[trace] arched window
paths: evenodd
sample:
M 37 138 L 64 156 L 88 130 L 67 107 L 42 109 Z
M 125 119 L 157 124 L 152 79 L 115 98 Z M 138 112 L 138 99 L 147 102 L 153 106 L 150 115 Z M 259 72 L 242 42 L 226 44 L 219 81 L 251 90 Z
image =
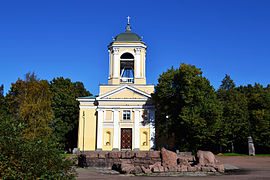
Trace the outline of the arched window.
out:
M 111 145 L 111 132 L 109 131 L 108 130 L 105 134 L 105 145 L 107 146 Z
M 123 83 L 134 83 L 134 56 L 130 53 L 125 53 L 120 56 L 120 82 Z
M 142 134 L 142 144 L 143 146 L 147 146 L 148 144 L 148 134 L 145 130 Z
M 129 59 L 134 60 L 134 56 L 130 53 L 125 53 L 121 55 L 120 59 Z

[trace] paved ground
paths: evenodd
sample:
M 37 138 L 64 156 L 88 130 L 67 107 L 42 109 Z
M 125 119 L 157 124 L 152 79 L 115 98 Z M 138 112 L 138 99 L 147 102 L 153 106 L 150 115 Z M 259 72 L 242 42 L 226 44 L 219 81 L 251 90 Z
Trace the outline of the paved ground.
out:
M 99 169 L 99 171 L 92 169 L 83 169 L 81 168 L 77 170 L 78 174 L 78 179 L 81 180 L 91 179 L 100 180 L 156 180 L 167 179 L 171 180 L 182 179 L 194 180 L 203 179 L 203 180 L 210 179 L 226 179 L 224 180 L 231 179 L 240 180 L 244 179 L 248 179 L 252 180 L 257 179 L 259 180 L 264 179 L 268 179 L 270 180 L 270 157 L 254 157 L 242 156 L 238 156 L 236 157 L 216 157 L 222 162 L 225 164 L 230 164 L 239 168 L 240 168 L 240 172 L 235 172 L 231 174 L 230 173 L 225 175 L 218 176 L 196 177 L 153 177 L 139 176 L 121 175 L 109 174 L 101 173 Z

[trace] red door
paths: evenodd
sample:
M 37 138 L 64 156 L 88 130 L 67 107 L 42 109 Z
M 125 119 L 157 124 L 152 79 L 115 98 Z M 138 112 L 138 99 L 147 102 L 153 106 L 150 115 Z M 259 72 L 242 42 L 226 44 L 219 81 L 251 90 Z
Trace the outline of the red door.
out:
M 122 128 L 121 131 L 121 149 L 132 149 L 132 128 Z

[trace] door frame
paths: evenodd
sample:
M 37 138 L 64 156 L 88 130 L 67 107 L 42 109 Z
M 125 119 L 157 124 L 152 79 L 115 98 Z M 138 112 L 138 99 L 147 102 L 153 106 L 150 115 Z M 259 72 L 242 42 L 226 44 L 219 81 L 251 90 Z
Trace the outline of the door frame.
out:
M 132 150 L 134 146 L 133 145 L 134 141 L 133 143 L 133 138 L 134 134 L 133 131 L 133 127 L 120 127 L 120 150 L 128 150 L 130 149 L 122 149 L 122 129 L 131 129 L 131 149 L 130 150 Z

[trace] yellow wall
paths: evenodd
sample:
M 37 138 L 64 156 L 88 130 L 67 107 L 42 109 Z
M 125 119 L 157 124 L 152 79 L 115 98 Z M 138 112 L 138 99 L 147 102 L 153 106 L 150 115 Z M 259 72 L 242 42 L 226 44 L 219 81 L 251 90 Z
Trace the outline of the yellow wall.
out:
M 99 95 L 100 96 L 108 92 L 115 90 L 116 89 L 120 87 L 118 86 L 100 86 Z
M 113 148 L 113 128 L 103 128 L 103 139 L 102 137 L 103 143 L 102 150 L 105 151 L 111 151 Z M 108 138 L 107 133 L 108 131 L 111 135 L 111 137 L 109 141 Z M 108 142 L 109 142 L 110 141 L 110 144 L 105 143 Z
M 85 151 L 94 150 L 96 149 L 96 110 L 94 109 L 80 109 L 79 118 L 79 122 L 78 141 L 78 149 L 79 147 L 82 152 L 83 150 L 83 136 L 84 138 L 84 149 Z M 83 122 L 83 110 L 85 113 L 85 122 Z M 83 124 L 84 126 L 84 133 L 83 130 Z
M 130 90 L 126 89 L 127 90 L 124 90 L 112 96 L 109 96 L 108 99 L 145 99 L 145 96 L 142 96 L 139 94 Z
M 104 94 L 114 90 L 120 87 L 121 87 L 122 84 L 117 86 L 115 85 L 101 85 L 100 88 L 100 92 L 99 94 L 100 96 Z M 143 85 L 141 86 L 137 85 L 137 86 L 132 84 L 128 84 L 135 88 L 140 90 L 146 93 L 150 94 L 154 92 L 154 85 Z

